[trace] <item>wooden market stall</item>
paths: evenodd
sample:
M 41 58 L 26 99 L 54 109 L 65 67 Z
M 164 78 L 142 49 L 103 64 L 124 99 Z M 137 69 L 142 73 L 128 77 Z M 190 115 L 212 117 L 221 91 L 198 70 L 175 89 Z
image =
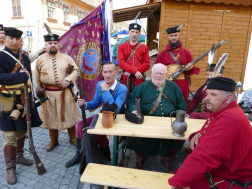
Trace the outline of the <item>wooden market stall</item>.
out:
M 147 17 L 147 36 L 148 40 L 147 45 L 150 50 L 158 47 L 159 52 L 165 49 L 168 42 L 167 35 L 165 30 L 169 27 L 179 25 L 185 22 L 185 26 L 181 30 L 181 40 L 184 48 L 190 50 L 194 58 L 195 58 L 207 50 L 210 49 L 213 44 L 216 44 L 226 38 L 227 42 L 216 53 L 216 62 L 220 58 L 223 53 L 229 53 L 229 57 L 225 65 L 225 76 L 230 77 L 236 81 L 241 81 L 243 84 L 251 35 L 252 21 L 252 0 L 169 0 L 148 0 L 146 5 L 128 8 L 129 9 L 114 10 L 114 21 L 117 22 L 128 20 L 133 20 L 139 11 L 141 11 L 142 17 Z M 195 65 L 201 69 L 200 74 L 192 77 L 192 84 L 190 89 L 195 92 L 205 81 L 205 72 L 207 65 L 207 58 L 205 58 Z M 159 44 L 155 43 L 153 40 L 157 38 L 157 32 L 159 32 Z

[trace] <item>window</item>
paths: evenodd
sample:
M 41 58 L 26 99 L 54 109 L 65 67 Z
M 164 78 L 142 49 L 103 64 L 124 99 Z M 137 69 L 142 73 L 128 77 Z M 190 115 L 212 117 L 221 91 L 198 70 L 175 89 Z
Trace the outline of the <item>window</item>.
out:
M 12 0 L 13 15 L 13 17 L 21 17 L 22 16 L 21 13 L 21 7 L 20 0 Z
M 79 11 L 77 12 L 78 20 L 79 21 L 84 18 L 84 12 Z
M 64 22 L 69 22 L 69 14 L 70 12 L 69 7 L 63 6 L 64 18 Z
M 48 18 L 55 19 L 55 2 L 49 1 L 47 1 L 48 14 Z

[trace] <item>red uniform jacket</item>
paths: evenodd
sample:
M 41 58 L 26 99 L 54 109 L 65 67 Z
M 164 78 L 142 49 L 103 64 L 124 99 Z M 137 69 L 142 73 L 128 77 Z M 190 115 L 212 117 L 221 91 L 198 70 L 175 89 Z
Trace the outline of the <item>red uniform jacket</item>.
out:
M 181 186 L 185 187 L 189 186 L 193 189 L 201 189 L 209 188 L 209 184 L 204 173 L 210 172 L 215 182 L 225 180 L 225 181 L 217 185 L 221 189 L 228 189 L 230 182 L 226 180 L 237 180 L 241 182 L 248 182 L 252 180 L 252 162 L 251 164 L 252 156 L 252 127 L 247 117 L 237 104 L 235 100 L 222 110 L 218 112 L 212 112 L 211 117 L 206 122 L 198 133 L 200 133 L 199 142 L 197 146 L 187 158 L 174 176 L 168 180 L 169 184 L 173 186 Z M 241 189 L 241 187 L 234 185 L 232 189 Z M 191 140 L 195 133 L 188 138 Z M 250 185 L 248 189 L 252 188 Z
M 190 103 L 187 108 L 187 112 L 186 113 L 190 115 L 190 118 L 197 119 L 206 119 L 210 117 L 210 113 L 213 111 L 208 110 L 204 104 L 202 106 L 201 112 L 193 112 L 195 108 L 196 108 L 199 103 L 202 103 L 203 100 L 206 96 L 206 85 L 207 85 L 206 83 L 200 87 L 195 94 L 192 99 Z
M 172 58 L 172 57 L 168 51 L 169 50 L 171 50 L 176 57 L 178 53 L 180 54 L 178 59 L 181 65 L 185 65 L 189 63 L 193 60 L 193 58 L 189 50 L 183 48 L 182 45 L 182 41 L 179 46 L 176 50 L 174 49 L 168 44 L 165 50 L 162 51 L 157 57 L 155 61 L 155 65 L 157 63 L 162 63 L 165 65 L 173 64 L 177 64 Z M 183 95 L 185 99 L 186 104 L 187 104 L 189 95 L 189 85 L 185 79 L 183 80 L 175 80 L 175 83 L 179 86 L 182 91 Z M 189 75 L 198 74 L 199 74 L 200 69 L 196 67 L 193 68 L 193 69 L 186 73 Z
M 131 48 L 133 50 L 136 48 L 139 43 L 139 42 L 133 46 L 128 42 L 127 44 L 126 42 L 121 44 L 120 44 L 118 48 L 118 59 L 119 67 L 123 70 L 132 74 L 133 75 L 138 71 L 143 74 L 145 72 L 150 68 L 150 61 L 149 54 L 149 50 L 147 46 L 143 44 L 137 49 L 135 53 L 136 57 L 133 55 L 128 62 L 126 62 L 132 51 L 131 52 Z M 123 76 L 123 85 L 124 83 L 127 87 L 127 77 L 125 76 Z M 136 80 L 137 86 L 143 82 L 143 80 L 142 79 L 138 79 Z M 132 82 L 134 82 L 134 80 L 136 79 L 132 78 Z

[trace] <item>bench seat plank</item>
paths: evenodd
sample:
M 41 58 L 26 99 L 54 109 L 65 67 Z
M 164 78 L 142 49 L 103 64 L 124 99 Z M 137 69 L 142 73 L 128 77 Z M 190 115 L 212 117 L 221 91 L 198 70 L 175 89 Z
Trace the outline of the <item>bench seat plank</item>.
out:
M 174 175 L 172 174 L 164 173 L 142 170 L 140 170 L 128 168 L 113 166 L 90 163 L 89 163 L 85 170 L 80 179 L 81 182 L 96 184 L 100 185 L 116 187 L 121 188 L 127 188 L 150 189 L 170 189 L 171 187 L 168 183 L 168 179 L 172 177 Z

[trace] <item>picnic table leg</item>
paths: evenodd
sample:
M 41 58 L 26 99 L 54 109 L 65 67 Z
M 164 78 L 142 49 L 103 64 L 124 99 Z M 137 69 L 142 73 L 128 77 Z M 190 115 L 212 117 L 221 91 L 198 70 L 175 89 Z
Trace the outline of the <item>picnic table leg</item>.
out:
M 118 136 L 114 136 L 113 149 L 113 165 L 116 166 L 118 165 L 118 153 L 117 152 L 119 144 L 118 143 L 119 137 Z

